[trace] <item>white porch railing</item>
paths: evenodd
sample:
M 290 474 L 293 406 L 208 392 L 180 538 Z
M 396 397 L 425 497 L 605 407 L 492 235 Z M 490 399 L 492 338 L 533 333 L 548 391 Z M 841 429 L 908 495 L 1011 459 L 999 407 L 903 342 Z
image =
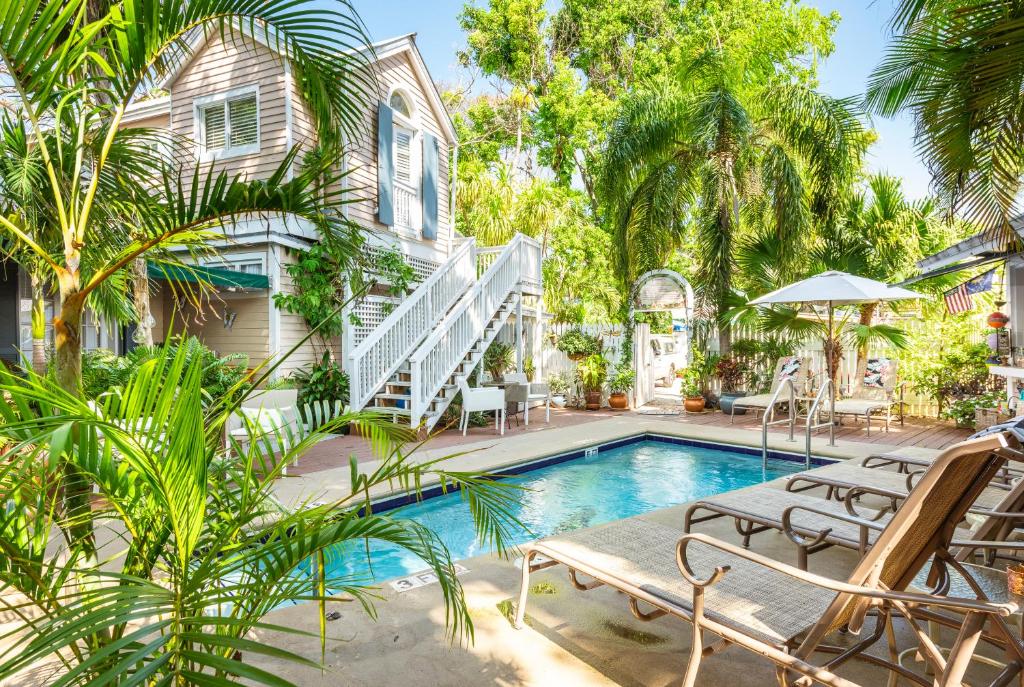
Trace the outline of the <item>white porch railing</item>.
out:
M 418 286 L 416 290 L 391 312 L 378 327 L 347 355 L 348 369 L 350 377 L 350 404 L 355 411 L 363 408 L 380 388 L 399 368 L 444 315 L 476 280 L 475 241 L 469 240 L 460 245 L 452 256 L 432 275 Z
M 517 234 L 492 261 L 488 250 L 489 266 L 452 311 L 420 345 L 410 358 L 411 376 L 411 426 L 417 426 L 430 404 L 469 352 L 481 339 L 490 320 L 509 296 L 524 281 L 540 281 L 541 247 L 538 242 L 522 234 Z

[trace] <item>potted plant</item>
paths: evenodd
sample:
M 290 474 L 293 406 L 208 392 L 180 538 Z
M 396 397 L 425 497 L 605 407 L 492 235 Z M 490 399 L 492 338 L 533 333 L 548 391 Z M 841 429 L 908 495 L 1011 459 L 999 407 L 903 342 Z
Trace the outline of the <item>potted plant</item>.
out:
M 581 328 L 575 327 L 562 334 L 555 347 L 573 361 L 579 361 L 589 356 L 601 353 L 603 346 L 600 338 L 583 332 Z
M 586 410 L 597 410 L 601 408 L 602 391 L 608 376 L 608 361 L 602 354 L 592 354 L 580 362 L 577 371 L 584 390 Z
M 523 372 L 526 374 L 528 382 L 533 382 L 536 372 L 536 366 L 532 357 L 533 356 L 527 356 L 523 362 Z
M 738 390 L 747 372 L 747 365 L 741 360 L 733 356 L 725 356 L 718 359 L 715 365 L 715 372 L 721 384 L 721 391 L 719 399 L 719 406 L 723 413 L 745 414 L 746 409 L 741 407 L 733 410 L 733 402 L 745 394 Z
M 566 394 L 569 390 L 570 384 L 569 380 L 565 373 L 559 372 L 549 376 L 547 381 L 551 395 L 551 402 L 557 407 L 564 408 L 566 404 Z
M 483 367 L 494 381 L 502 381 L 504 373 L 515 366 L 515 350 L 512 344 L 507 342 L 493 341 L 484 354 Z
M 681 394 L 684 400 L 684 411 L 691 413 L 702 413 L 705 407 L 705 402 L 699 372 L 694 367 L 689 367 L 680 374 L 681 380 Z
M 612 409 L 619 410 L 623 410 L 628 409 L 629 405 L 627 393 L 633 388 L 635 380 L 635 372 L 627 363 L 622 363 L 616 367 L 613 373 L 608 380 L 608 385 L 610 393 L 609 400 L 609 405 Z

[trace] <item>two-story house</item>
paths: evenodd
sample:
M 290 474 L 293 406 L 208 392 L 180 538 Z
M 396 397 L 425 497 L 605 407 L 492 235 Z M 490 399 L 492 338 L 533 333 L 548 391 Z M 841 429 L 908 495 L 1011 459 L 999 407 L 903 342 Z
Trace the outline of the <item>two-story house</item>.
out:
M 411 34 L 376 43 L 371 51 L 383 102 L 367 112 L 361 140 L 347 141 L 344 165 L 351 171 L 346 178 L 356 202 L 345 207 L 350 219 L 371 230 L 370 242 L 400 251 L 421 276 L 429 275 L 448 258 L 454 240 L 448 167 L 456 142 L 454 129 Z M 288 62 L 255 36 L 239 33 L 222 37 L 217 32 L 198 36 L 189 55 L 159 84 L 169 95 L 132 105 L 126 117 L 126 125 L 165 128 L 194 147 L 183 155 L 186 179 L 192 174 L 189 164 L 242 174 L 249 178 L 266 178 L 277 168 L 293 147 L 314 144 L 316 132 Z M 220 288 L 208 307 L 200 309 L 175 302 L 172 288 L 159 288 L 161 273 L 153 271 L 157 286 L 150 301 L 154 320 L 154 340 L 162 341 L 173 327 L 196 335 L 217 352 L 244 352 L 254 363 L 290 350 L 308 331 L 300 317 L 277 309 L 271 296 L 278 291 L 291 292 L 293 285 L 285 267 L 318 238 L 314 229 L 303 222 L 261 218 L 236 222 L 218 247 L 218 257 L 207 264 L 209 280 Z M 371 298 L 358 306 L 366 328 L 373 328 L 393 305 L 384 298 Z M 312 361 L 316 353 L 311 343 L 290 356 L 280 369 L 283 375 Z M 218 271 L 226 269 L 246 275 L 234 280 Z
M 472 371 L 502 327 L 514 320 L 520 367 L 524 356 L 524 328 L 539 351 L 540 291 L 540 245 L 522 235 L 505 247 L 480 249 L 454 231 L 452 214 L 457 143 L 454 128 L 411 34 L 379 42 L 366 48 L 379 88 L 379 101 L 367 108 L 359 140 L 346 140 L 344 159 L 339 161 L 355 200 L 344 208 L 349 218 L 367 230 L 371 251 L 399 251 L 418 275 L 414 290 L 401 299 L 375 292 L 352 306 L 353 321 L 337 341 L 328 342 L 352 377 L 352 406 L 388 407 L 395 415 L 434 423 L 454 393 L 454 376 Z M 124 125 L 169 130 L 185 149 L 175 151 L 188 180 L 197 167 L 238 173 L 250 179 L 268 178 L 294 147 L 314 144 L 316 131 L 289 62 L 258 37 L 240 31 L 197 35 L 187 56 L 160 83 L 166 95 L 134 103 L 126 114 Z M 220 354 L 244 353 L 253 365 L 291 350 L 310 331 L 302 318 L 276 307 L 273 294 L 295 292 L 286 267 L 319 239 L 316 228 L 306 222 L 278 217 L 255 217 L 236 220 L 215 245 L 218 254 L 195 269 L 216 291 L 202 307 L 175 297 L 176 281 L 195 278 L 195 274 L 150 268 L 152 331 L 156 343 L 182 331 L 196 336 Z M 14 359 L 30 348 L 28 283 L 16 273 L 0 281 L 0 314 L 10 308 L 19 330 L 0 335 L 3 356 Z M 132 345 L 131 333 L 88 316 L 83 328 L 86 348 L 101 347 L 122 352 Z M 311 340 L 285 359 L 276 374 L 286 375 L 315 361 L 321 352 Z

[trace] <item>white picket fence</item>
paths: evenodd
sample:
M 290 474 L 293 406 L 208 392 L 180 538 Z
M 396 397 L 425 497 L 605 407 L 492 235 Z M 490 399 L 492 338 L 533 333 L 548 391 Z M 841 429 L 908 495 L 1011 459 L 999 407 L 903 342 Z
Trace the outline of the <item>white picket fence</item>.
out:
M 907 385 L 904 396 L 908 415 L 922 417 L 936 417 L 939 409 L 933 399 L 917 394 L 911 386 Z M 812 338 L 796 348 L 795 354 L 810 358 L 813 372 L 826 370 L 822 340 Z M 846 351 L 841 361 L 838 381 L 840 390 L 850 389 L 855 380 L 857 372 L 856 351 Z M 905 319 L 891 323 L 902 329 L 912 338 L 925 333 L 934 333 L 936 323 L 913 319 Z M 902 352 L 889 345 L 873 343 L 869 348 L 868 357 L 889 357 L 899 360 Z M 733 341 L 743 338 L 760 339 L 764 336 L 753 328 L 737 327 L 733 330 Z M 979 319 L 976 338 L 977 342 L 983 341 L 983 319 Z M 709 348 L 716 352 L 718 347 L 717 334 L 709 337 Z M 905 380 L 905 365 L 900 372 L 901 381 Z
M 577 363 L 556 348 L 552 342 L 569 330 L 574 329 L 577 325 L 560 323 L 546 325 L 542 346 L 542 365 L 543 375 L 547 377 L 554 373 L 565 373 L 571 381 L 575 373 Z M 584 333 L 599 337 L 603 344 L 605 357 L 614 365 L 618 363 L 621 358 L 622 346 L 625 340 L 623 327 L 619 325 L 604 325 L 588 324 L 580 326 Z

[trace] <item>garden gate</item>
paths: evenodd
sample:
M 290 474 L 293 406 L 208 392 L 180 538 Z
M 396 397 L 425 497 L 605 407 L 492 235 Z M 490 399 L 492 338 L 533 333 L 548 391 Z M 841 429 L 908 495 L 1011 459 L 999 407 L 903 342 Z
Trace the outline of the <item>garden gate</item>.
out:
M 634 283 L 630 297 L 630 321 L 635 312 L 682 311 L 687 322 L 692 319 L 694 304 L 694 294 L 692 288 L 684 277 L 675 271 L 666 269 L 650 271 L 640 276 Z M 654 387 L 653 350 L 650 344 L 650 326 L 645 324 L 636 326 L 634 337 L 634 356 L 636 375 L 636 382 L 633 393 L 633 407 L 640 407 L 654 399 Z

